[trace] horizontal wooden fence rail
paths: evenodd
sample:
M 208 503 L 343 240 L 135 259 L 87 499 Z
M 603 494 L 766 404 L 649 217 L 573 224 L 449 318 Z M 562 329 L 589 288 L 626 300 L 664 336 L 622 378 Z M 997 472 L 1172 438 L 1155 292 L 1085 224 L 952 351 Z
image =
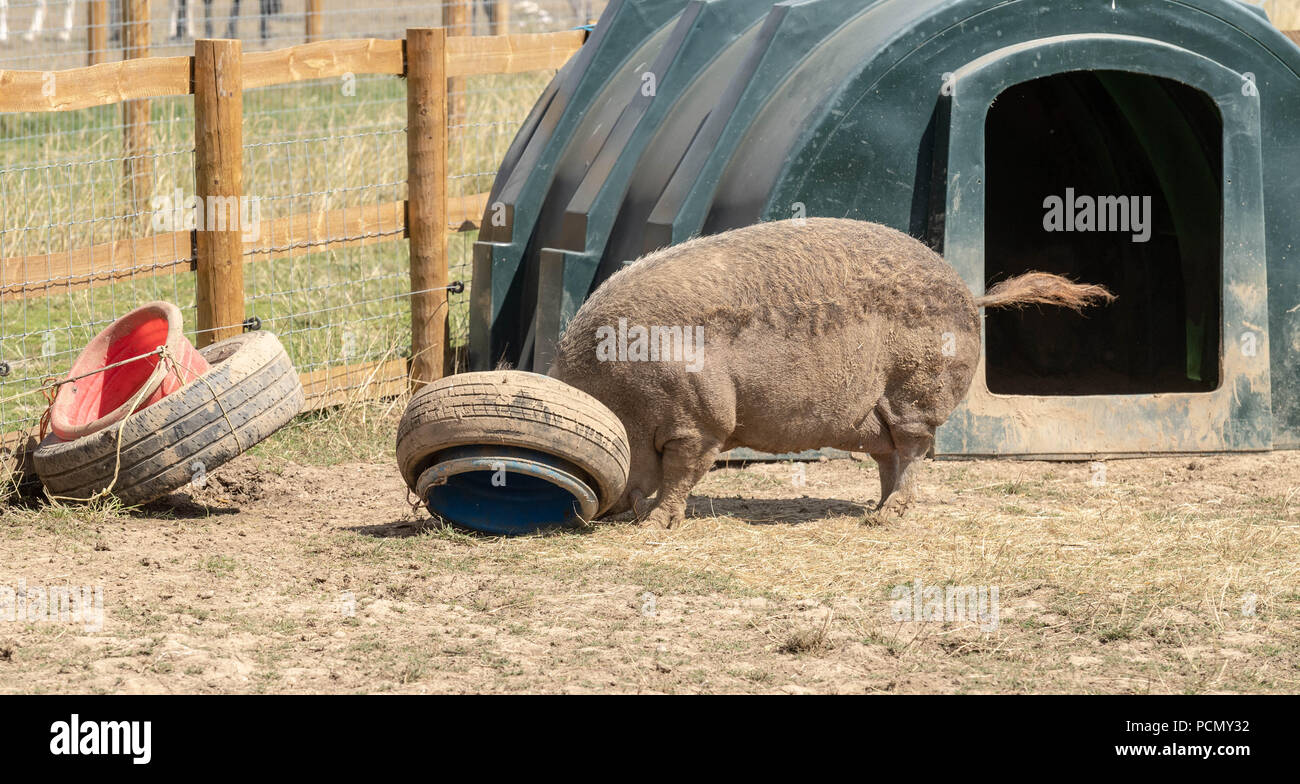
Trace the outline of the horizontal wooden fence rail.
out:
M 126 60 L 61 71 L 26 71 L 0 70 L 0 113 L 70 111 L 152 97 L 176 96 L 192 94 L 191 72 L 192 56 L 178 56 Z
M 140 58 L 58 71 L 0 70 L 0 112 L 31 112 L 70 111 L 146 98 L 193 95 L 193 56 Z M 341 76 L 346 73 L 405 75 L 405 40 L 346 39 L 314 42 L 271 51 L 243 55 L 244 89 Z M 585 31 L 476 37 L 453 36 L 447 39 L 447 77 L 518 73 L 560 68 L 583 43 Z
M 315 42 L 277 50 L 244 55 L 245 88 L 251 88 L 278 85 L 313 79 L 333 78 L 348 74 L 375 74 L 404 75 L 403 40 L 358 39 L 354 40 L 330 40 Z
M 201 242 L 196 231 L 165 232 L 57 252 L 0 257 L 0 301 L 34 298 L 171 273 L 180 265 L 192 271 L 204 268 L 206 254 L 220 254 L 227 264 L 237 255 L 238 266 L 380 242 L 411 241 L 411 281 L 448 281 L 447 239 L 451 233 L 475 230 L 487 207 L 487 193 L 450 197 L 446 196 L 447 86 L 448 78 L 559 69 L 582 47 L 586 31 L 488 36 L 448 36 L 443 29 L 407 31 L 420 37 L 419 75 L 411 73 L 406 40 L 356 39 L 317 41 L 273 51 L 242 54 L 237 46 L 219 46 L 223 54 L 215 62 L 210 51 L 215 41 L 195 42 L 203 56 L 144 57 L 53 72 L 0 70 L 0 113 L 31 113 L 71 111 L 161 97 L 195 95 L 196 65 L 200 66 L 202 101 L 225 101 L 220 73 L 227 67 L 240 76 L 231 82 L 240 90 L 357 74 L 391 74 L 421 84 L 419 96 L 408 95 L 408 166 L 415 159 L 418 178 L 408 183 L 406 201 L 354 206 L 292 215 L 264 221 L 254 239 L 239 238 L 232 255 L 230 240 Z M 299 374 L 313 409 L 358 399 L 391 396 L 405 391 L 413 378 L 426 382 L 442 373 L 447 313 L 446 291 L 431 292 L 412 288 L 412 312 L 441 317 L 444 329 L 432 329 L 413 318 L 411 359 L 396 357 L 317 369 Z M 218 284 L 199 297 L 199 322 L 229 329 L 243 314 L 243 295 Z M 239 146 L 197 144 L 201 165 L 238 171 Z M 31 432 L 0 433 L 0 449 L 27 449 L 35 445 Z M 207 105 L 196 121 L 196 139 L 214 129 L 198 127 L 206 114 L 218 120 L 225 109 Z M 126 147 L 140 129 L 147 144 L 147 116 L 139 129 L 127 128 Z M 421 136 L 418 153 L 411 145 L 412 128 Z M 418 239 L 411 231 L 414 220 L 419 220 Z M 428 111 L 430 104 L 443 106 L 442 113 Z
M 102 286 L 171 273 L 178 266 L 193 267 L 194 231 L 178 231 L 104 243 L 81 249 L 0 259 L 0 301 L 9 301 Z M 339 208 L 328 211 L 296 214 L 263 222 L 257 238 L 244 242 L 244 263 L 289 257 L 406 238 L 405 201 L 384 204 Z M 487 206 L 487 193 L 448 199 L 448 231 L 474 231 Z

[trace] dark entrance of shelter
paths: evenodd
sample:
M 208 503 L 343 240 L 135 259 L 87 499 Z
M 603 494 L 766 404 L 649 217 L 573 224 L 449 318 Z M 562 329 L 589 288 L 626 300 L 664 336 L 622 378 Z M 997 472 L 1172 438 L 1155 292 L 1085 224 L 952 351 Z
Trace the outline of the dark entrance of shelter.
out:
M 995 394 L 1080 395 L 1212 391 L 1220 382 L 1223 185 L 1223 123 L 1216 106 L 1204 93 L 1169 79 L 1118 71 L 1081 71 L 1054 75 L 1018 84 L 1002 93 L 990 108 L 986 123 L 985 283 L 989 285 L 1032 269 L 1060 273 L 1080 281 L 1103 284 L 1119 297 L 1114 304 L 1080 315 L 1054 308 L 988 312 L 986 324 L 987 387 Z

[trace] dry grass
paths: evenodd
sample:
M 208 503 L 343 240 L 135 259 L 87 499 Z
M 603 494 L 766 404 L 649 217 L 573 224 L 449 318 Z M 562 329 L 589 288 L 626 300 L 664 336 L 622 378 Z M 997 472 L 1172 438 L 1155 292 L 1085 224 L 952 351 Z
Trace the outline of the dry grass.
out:
M 391 440 L 404 400 L 366 403 L 360 389 L 352 406 L 303 417 L 211 478 L 212 483 L 141 510 L 36 505 L 0 509 L 0 585 L 104 585 L 106 618 L 98 632 L 67 623 L 0 621 L 0 691 L 205 692 L 499 691 L 820 692 L 1294 692 L 1300 688 L 1300 454 L 1157 458 L 1110 463 L 1107 484 L 1095 487 L 1084 465 L 1003 461 L 944 462 L 928 465 L 919 504 L 903 521 L 875 527 L 861 523 L 877 488 L 874 466 L 847 460 L 812 464 L 797 488 L 788 463 L 719 468 L 697 488 L 688 522 L 670 532 L 606 523 L 578 531 L 514 539 L 483 537 L 429 523 L 425 512 L 412 509 L 394 466 Z M 898 620 L 891 614 L 891 590 L 919 581 L 928 586 L 997 587 L 1000 623 L 990 632 L 974 622 Z M 103 297 L 9 312 L 4 323 L 28 333 L 106 318 Z M 338 280 L 383 277 L 394 259 L 377 255 L 327 258 Z M 334 359 L 343 318 L 317 323 L 303 318 L 304 333 L 321 339 L 303 355 Z M 374 150 L 338 148 L 344 180 L 365 171 Z M 1300 28 L 1300 2 L 1266 3 L 1280 28 Z M 306 290 L 314 273 L 308 256 L 274 285 Z M 496 163 L 484 156 L 455 187 L 475 192 Z M 290 317 L 321 306 L 320 292 L 280 299 Z M 366 349 L 391 352 L 400 327 L 376 330 Z M 305 184 L 327 174 L 330 158 L 303 156 Z M 144 293 L 122 288 L 106 301 L 115 306 Z
M 317 82 L 252 91 L 245 97 L 246 193 L 260 200 L 262 220 L 344 208 L 356 211 L 406 198 L 405 91 L 400 78 L 361 77 L 354 97 L 341 96 L 337 83 Z M 8 115 L 0 119 L 0 191 L 11 196 L 0 224 L 0 257 L 51 253 L 151 234 L 152 228 L 124 198 L 117 106 L 57 115 Z M 408 248 L 399 235 L 392 242 L 247 264 L 245 310 L 282 338 L 299 371 L 374 360 L 409 351 Z M 36 388 L 43 377 L 64 372 L 87 341 L 114 318 L 148 300 L 165 299 L 181 306 L 189 331 L 196 327 L 194 276 L 183 263 L 168 274 L 118 282 L 113 285 L 0 304 L 0 353 L 13 372 L 0 381 L 0 398 Z M 486 191 L 514 134 L 551 72 L 463 79 L 468 116 L 463 125 L 452 129 L 449 151 L 451 195 L 468 195 Z M 192 191 L 192 114 L 189 98 L 153 101 L 154 194 Z M 454 235 L 448 242 L 451 279 L 466 283 L 465 292 L 451 296 L 450 332 L 455 346 L 467 341 L 471 251 L 476 232 Z M 0 434 L 33 425 L 45 405 L 38 395 L 0 406 Z M 43 264 L 28 269 L 32 279 L 44 279 Z M 187 247 L 175 249 L 178 260 L 189 256 Z
M 0 691 L 490 691 L 1293 692 L 1300 688 L 1300 593 L 1295 588 L 1300 550 L 1300 453 L 1116 461 L 1108 464 L 1108 484 L 1094 487 L 1087 465 L 1004 461 L 942 462 L 927 465 L 919 504 L 904 520 L 876 527 L 861 523 L 877 487 L 874 465 L 845 460 L 810 464 L 799 488 L 789 463 L 718 468 L 697 489 L 686 524 L 669 532 L 608 523 L 573 532 L 511 539 L 483 537 L 428 523 L 428 513 L 412 509 L 393 462 L 390 442 L 401 403 L 360 405 L 300 422 L 213 475 L 210 486 L 139 511 L 61 508 L 6 511 L 0 533 L 7 554 L 0 584 L 105 584 L 106 623 L 99 633 L 53 623 L 0 624 L 0 644 L 14 652 L 0 668 Z M 997 628 L 961 620 L 929 622 L 894 618 L 892 590 L 919 581 L 928 586 L 985 586 L 999 590 Z
M 1274 25 L 1283 30 L 1293 30 L 1300 29 L 1300 0 L 1252 0 L 1249 4 L 1261 6 L 1265 9 Z
M 834 616 L 832 612 L 827 612 L 824 621 L 820 624 L 791 628 L 783 635 L 777 650 L 782 653 L 793 654 L 807 653 L 812 654 L 824 654 L 831 646 L 830 626 Z

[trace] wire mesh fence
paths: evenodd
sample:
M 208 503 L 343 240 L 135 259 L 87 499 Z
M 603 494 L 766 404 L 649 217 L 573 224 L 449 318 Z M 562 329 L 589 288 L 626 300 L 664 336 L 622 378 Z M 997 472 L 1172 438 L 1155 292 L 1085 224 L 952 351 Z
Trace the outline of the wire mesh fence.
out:
M 444 26 L 454 35 L 548 32 L 581 24 L 597 16 L 604 5 L 603 0 L 483 0 L 462 2 L 411 0 L 261 0 L 135 0 L 0 0 L 0 69 L 55 70 L 120 59 L 126 46 L 121 24 L 135 5 L 147 8 L 151 54 L 162 56 L 188 53 L 195 38 L 239 38 L 247 51 L 281 48 L 314 39 L 367 38 L 399 38 L 409 27 Z
M 65 374 L 82 346 L 116 317 L 149 300 L 164 299 L 181 306 L 190 338 L 198 343 L 193 245 L 195 180 L 194 97 L 170 95 L 146 100 L 63 111 L 0 113 L 0 436 L 10 449 L 34 432 L 47 401 L 37 391 L 44 379 Z M 409 254 L 400 210 L 406 194 L 406 98 L 403 78 L 388 75 L 346 75 L 246 89 L 243 100 L 245 227 L 245 309 L 250 320 L 280 336 L 316 401 L 340 402 L 353 393 L 394 388 L 402 359 L 410 354 Z M 262 0 L 239 7 L 236 2 L 80 2 L 67 18 L 63 1 L 11 0 L 5 4 L 0 69 L 46 72 L 120 59 L 142 49 L 120 21 L 135 8 L 146 7 L 148 56 L 167 57 L 194 53 L 192 35 L 227 35 L 232 23 L 247 53 L 297 45 L 306 41 L 369 37 L 399 39 L 409 27 L 449 25 L 451 33 L 480 34 L 559 31 L 583 25 L 604 3 L 527 1 L 507 5 L 376 0 L 357 8 L 336 0 Z M 448 196 L 473 198 L 486 193 L 513 135 L 555 71 L 459 77 L 449 84 Z M 467 341 L 471 248 L 477 233 L 468 230 L 448 237 L 450 278 L 466 287 L 450 296 L 449 337 L 453 350 Z

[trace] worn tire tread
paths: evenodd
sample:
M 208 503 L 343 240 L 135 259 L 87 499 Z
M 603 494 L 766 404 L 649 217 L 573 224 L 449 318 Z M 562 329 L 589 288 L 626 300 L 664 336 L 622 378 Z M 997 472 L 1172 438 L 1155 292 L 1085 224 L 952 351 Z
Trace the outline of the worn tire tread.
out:
M 491 371 L 450 376 L 428 385 L 412 398 L 398 427 L 397 458 L 404 479 L 411 488 L 437 452 L 454 446 L 496 444 L 525 447 L 560 457 L 579 466 L 595 482 L 602 512 L 620 498 L 627 478 L 630 456 L 626 434 L 621 422 L 608 408 L 586 393 L 548 377 L 519 371 Z
M 214 364 L 202 381 L 196 381 L 133 415 L 122 426 L 121 466 L 111 493 L 125 504 L 134 505 L 148 502 L 178 489 L 190 481 L 193 460 L 203 460 L 205 471 L 212 471 L 276 431 L 301 410 L 304 398 L 298 375 L 278 339 L 272 333 L 250 332 L 208 346 L 200 352 Z M 110 485 L 117 460 L 119 426 L 65 443 L 49 435 L 33 454 L 35 468 L 50 495 L 88 499 Z

